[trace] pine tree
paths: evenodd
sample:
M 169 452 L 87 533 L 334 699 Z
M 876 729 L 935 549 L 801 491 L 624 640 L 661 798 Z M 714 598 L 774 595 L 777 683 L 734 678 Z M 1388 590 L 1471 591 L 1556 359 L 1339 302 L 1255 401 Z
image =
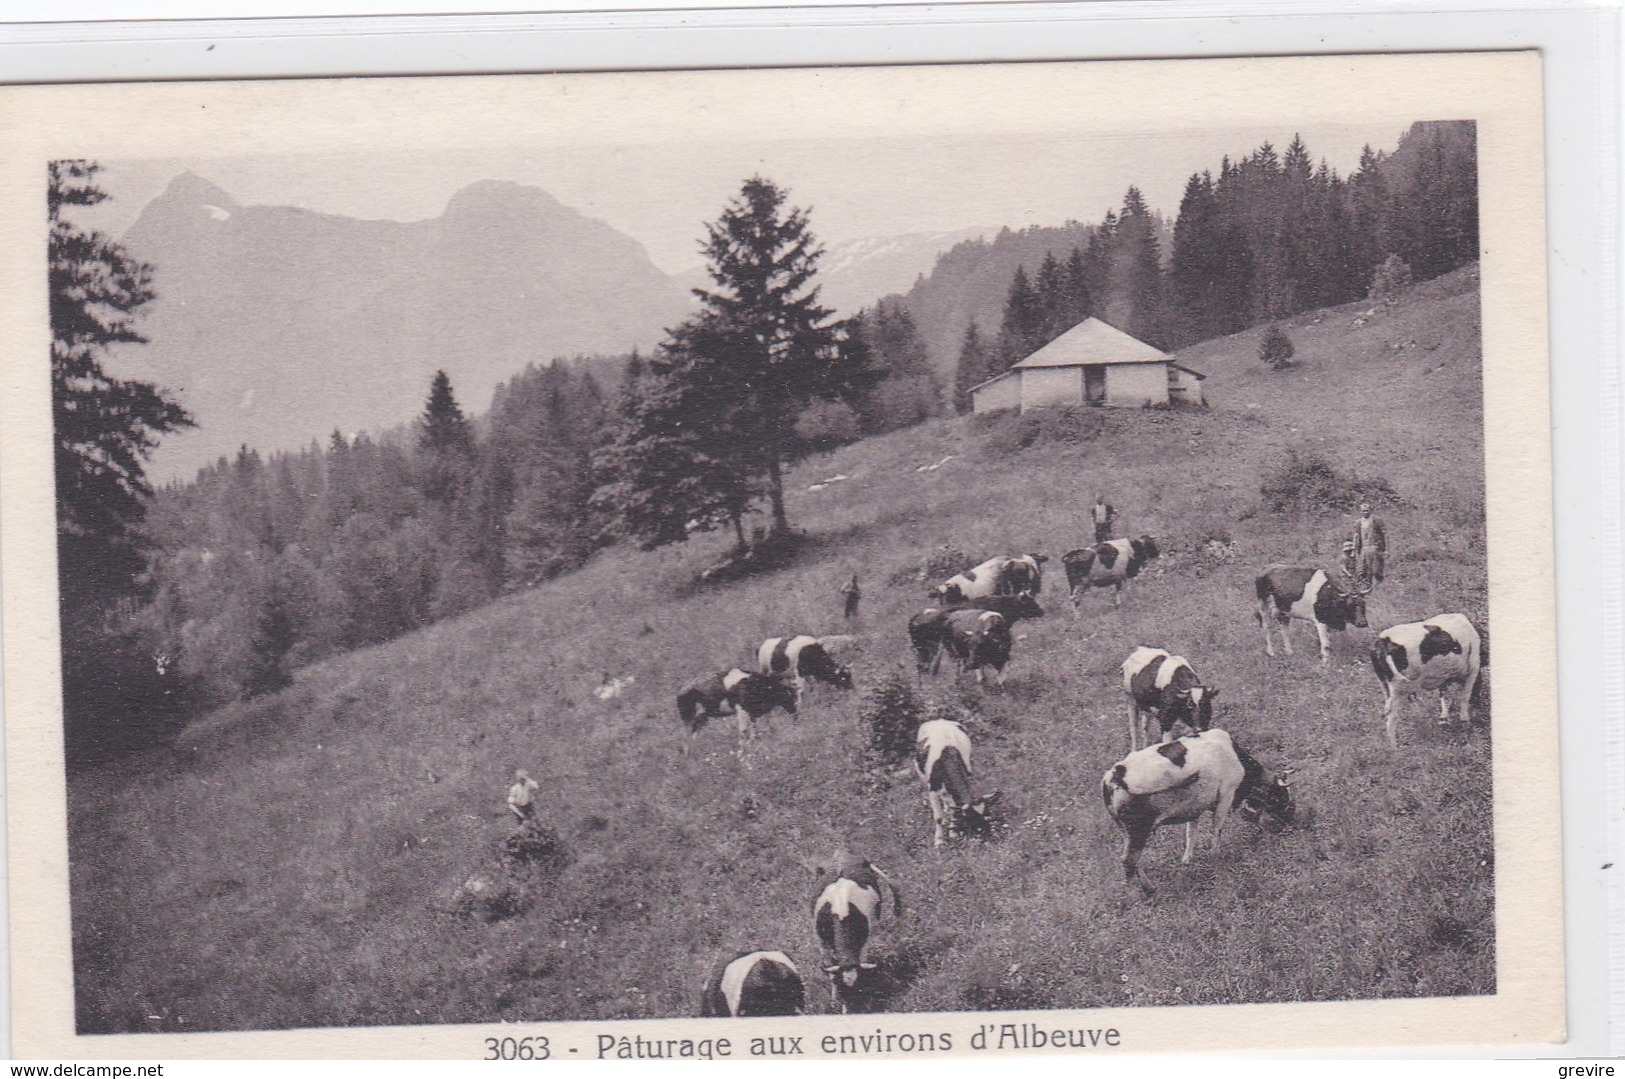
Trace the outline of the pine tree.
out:
M 134 592 L 143 561 L 137 531 L 151 487 L 145 476 L 145 461 L 161 436 L 193 425 L 189 413 L 151 383 L 113 378 L 102 365 L 109 345 L 146 343 L 136 328 L 135 312 L 154 297 L 151 267 L 132 258 L 121 245 L 99 233 L 81 231 L 63 216 L 64 207 L 97 205 L 108 197 L 94 183 L 99 166 L 86 161 L 59 161 L 49 164 L 48 207 L 49 223 L 48 278 L 52 333 L 51 358 L 60 583 L 64 602 L 105 603 Z
M 163 735 L 176 720 L 179 699 L 123 612 L 140 593 L 147 548 L 140 530 L 152 492 L 144 465 L 161 436 L 193 425 L 188 412 L 150 382 L 114 378 L 102 365 L 110 345 L 145 343 L 136 326 L 135 313 L 154 296 L 152 269 L 101 233 L 83 231 L 66 219 L 64 208 L 94 206 L 108 197 L 96 185 L 97 164 L 73 159 L 48 165 L 48 277 L 59 593 L 65 723 L 70 762 L 98 757 Z
M 970 390 L 992 375 L 990 370 L 995 354 L 982 337 L 977 323 L 972 319 L 966 330 L 960 349 L 956 366 L 954 389 L 954 404 L 957 412 L 964 413 L 972 411 L 974 404 Z
M 448 376 L 440 369 L 432 378 L 430 394 L 418 424 L 418 437 L 420 486 L 425 497 L 437 503 L 452 503 L 467 491 L 474 473 L 474 451 L 472 429 L 456 400 Z
M 472 448 L 473 442 L 470 425 L 455 398 L 449 378 L 444 370 L 437 370 L 432 380 L 430 394 L 420 421 L 419 445 L 422 449 L 468 453 Z
M 796 442 L 794 423 L 800 411 L 824 386 L 838 340 L 828 309 L 820 305 L 814 278 L 822 251 L 808 227 L 807 211 L 785 207 L 786 192 L 759 176 L 747 180 L 716 223 L 709 225 L 703 250 L 715 288 L 694 290 L 703 306 L 704 331 L 691 337 L 685 348 L 725 367 L 742 397 L 723 419 L 750 471 L 763 475 L 775 533 L 790 530 L 783 497 L 783 468 L 805 449 Z
M 703 313 L 673 330 L 633 392 L 624 395 L 604 445 L 591 458 L 598 487 L 591 497 L 592 507 L 611 521 L 612 530 L 629 536 L 644 550 L 686 539 L 690 531 L 730 524 L 740 547 L 746 546 L 742 518 L 761 493 L 759 460 L 747 443 L 734 437 L 736 415 L 750 405 L 751 389 L 741 384 L 721 355 L 736 333 L 716 315 Z
M 1024 267 L 1018 266 L 1009 289 L 1003 311 L 998 344 L 999 350 L 1006 366 L 1021 360 L 1042 346 L 1043 314 L 1036 291 L 1032 287 Z

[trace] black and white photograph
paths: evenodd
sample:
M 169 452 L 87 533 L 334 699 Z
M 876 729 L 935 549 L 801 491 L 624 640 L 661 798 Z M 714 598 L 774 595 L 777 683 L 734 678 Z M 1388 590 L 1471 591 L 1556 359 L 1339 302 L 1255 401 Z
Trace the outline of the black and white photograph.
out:
M 38 828 L 12 847 L 13 900 L 40 899 L 39 943 L 12 942 L 36 972 L 14 989 L 15 1034 L 78 1052 L 192 1052 L 187 1036 L 434 1027 L 465 1057 L 691 1058 L 734 1030 L 734 1052 L 900 1057 L 1163 1048 L 1180 1028 L 1246 1048 L 1421 1045 L 1562 1038 L 1563 979 L 1556 776 L 1551 567 L 1527 565 L 1549 536 L 1539 57 L 1511 53 L 52 87 L 8 92 L 31 158 L 7 167 L 7 203 L 37 231 L 30 289 L 7 309 L 7 729 L 11 800 Z M 50 632 L 13 633 L 28 601 Z

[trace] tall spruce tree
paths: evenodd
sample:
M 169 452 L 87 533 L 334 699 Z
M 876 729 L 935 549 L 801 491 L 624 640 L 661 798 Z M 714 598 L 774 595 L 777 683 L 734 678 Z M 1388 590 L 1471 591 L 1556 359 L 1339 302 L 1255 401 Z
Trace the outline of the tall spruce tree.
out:
M 94 206 L 108 197 L 96 184 L 97 164 L 65 159 L 48 164 L 48 285 L 59 589 L 66 731 L 72 761 L 97 757 L 163 734 L 174 721 L 179 696 L 121 613 L 140 592 L 147 547 L 139 531 L 152 490 L 144 466 L 161 436 L 193 425 L 187 410 L 150 382 L 113 377 L 103 365 L 110 346 L 145 343 L 136 326 L 136 312 L 154 297 L 151 268 L 104 235 L 76 227 L 63 212 L 66 208 Z
M 970 390 L 995 373 L 990 369 L 997 363 L 997 352 L 983 338 L 977 323 L 973 319 L 968 326 L 962 341 L 956 365 L 954 388 L 954 405 L 957 412 L 964 413 L 971 411 L 974 404 Z
M 708 330 L 690 341 L 687 348 L 705 351 L 705 360 L 722 364 L 743 396 L 727 419 L 727 426 L 750 470 L 763 475 L 774 532 L 789 530 L 783 495 L 783 469 L 803 451 L 795 435 L 795 421 L 801 409 L 826 386 L 828 366 L 834 361 L 838 335 L 830 320 L 833 311 L 819 304 L 815 273 L 822 250 L 808 227 L 808 213 L 801 208 L 786 208 L 787 193 L 760 175 L 747 180 L 716 222 L 708 226 L 703 250 L 714 289 L 696 289 Z

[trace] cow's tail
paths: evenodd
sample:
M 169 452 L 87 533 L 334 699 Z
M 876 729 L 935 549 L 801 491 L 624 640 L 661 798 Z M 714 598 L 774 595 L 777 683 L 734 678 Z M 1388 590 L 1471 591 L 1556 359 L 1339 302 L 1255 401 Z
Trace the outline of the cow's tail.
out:
M 900 890 L 895 882 L 887 873 L 874 863 L 870 862 L 870 867 L 881 881 L 890 889 L 892 895 L 894 916 L 901 917 L 903 913 L 903 901 Z
M 1254 615 L 1259 624 L 1263 625 L 1263 613 L 1265 609 L 1265 605 L 1271 594 L 1271 585 L 1267 574 L 1259 574 L 1255 580 L 1255 592 L 1257 603 Z

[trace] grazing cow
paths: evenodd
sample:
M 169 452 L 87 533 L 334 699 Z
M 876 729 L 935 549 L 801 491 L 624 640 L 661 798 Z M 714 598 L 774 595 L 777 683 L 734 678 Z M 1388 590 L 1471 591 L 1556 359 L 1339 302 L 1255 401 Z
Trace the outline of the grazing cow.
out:
M 995 557 L 952 577 L 928 592 L 928 597 L 950 604 L 960 604 L 987 597 L 1027 592 L 1035 595 L 1041 590 L 1042 576 L 1041 565 L 1048 560 L 1048 556 L 1037 553 L 1011 557 L 1007 556 Z
M 1227 731 L 1215 729 L 1134 751 L 1103 775 L 1102 793 L 1108 813 L 1126 836 L 1123 860 L 1126 882 L 1137 882 L 1147 896 L 1154 890 L 1137 871 L 1139 858 L 1156 826 L 1179 823 L 1186 824 L 1186 845 L 1180 864 L 1189 864 L 1194 854 L 1194 823 L 1203 812 L 1213 812 L 1213 849 L 1218 849 L 1226 816 L 1237 807 L 1245 817 L 1255 822 L 1263 811 L 1290 825 L 1295 817 L 1287 780 L 1291 768 L 1275 776 L 1235 744 Z
M 677 697 L 679 714 L 693 739 L 709 719 L 731 714 L 736 715 L 740 743 L 752 734 L 754 721 L 778 707 L 793 715 L 797 712 L 797 687 L 787 679 L 747 672 L 736 668 L 724 673 L 697 680 L 683 689 Z
M 948 612 L 943 622 L 942 645 L 957 661 L 959 672 L 974 671 L 978 685 L 984 683 L 984 668 L 993 668 L 998 685 L 1003 685 L 1003 671 L 1010 659 L 1013 642 L 1009 621 L 996 612 L 966 608 Z
M 1470 699 L 1482 667 L 1489 663 L 1483 640 L 1473 623 L 1463 613 L 1442 614 L 1422 622 L 1399 624 L 1379 633 L 1372 647 L 1371 660 L 1384 692 L 1385 735 L 1390 748 L 1397 749 L 1396 733 L 1401 698 L 1422 691 L 1438 691 L 1441 724 L 1449 721 L 1448 688 L 1453 685 L 1460 685 L 1460 710 L 1463 723 L 1470 723 Z
M 701 1017 L 742 1017 L 787 1016 L 802 1014 L 806 1009 L 805 988 L 798 969 L 783 951 L 752 951 L 739 954 L 730 960 L 719 962 L 711 974 L 702 993 Z
M 984 833 L 987 826 L 986 814 L 989 806 L 998 798 L 998 791 L 993 791 L 982 797 L 975 797 L 970 771 L 971 743 L 961 724 L 950 720 L 930 720 L 918 728 L 914 764 L 926 786 L 935 828 L 933 846 L 941 847 L 947 839 Z
M 866 961 L 864 955 L 874 926 L 878 923 L 882 906 L 882 885 L 891 887 L 894 915 L 902 916 L 902 900 L 897 887 L 884 872 L 866 860 L 846 861 L 833 875 L 820 870 L 820 882 L 813 903 L 815 929 L 823 950 L 822 970 L 831 977 L 832 992 L 839 1007 L 844 1013 L 847 1003 L 845 993 L 857 987 L 862 972 L 875 969 L 876 964 Z
M 1136 648 L 1122 665 L 1124 689 L 1130 699 L 1130 723 L 1131 749 L 1139 749 L 1142 743 L 1150 744 L 1147 714 L 1156 714 L 1164 742 L 1170 741 L 1176 724 L 1183 724 L 1195 732 L 1206 731 L 1212 724 L 1212 703 L 1219 693 L 1218 689 L 1204 685 L 1184 657 L 1170 655 L 1167 651 L 1143 646 Z
M 1153 537 L 1144 535 L 1136 539 L 1117 539 L 1070 551 L 1062 556 L 1075 615 L 1083 592 L 1092 587 L 1115 586 L 1114 605 L 1120 605 L 1127 580 L 1137 576 L 1146 563 L 1159 556 L 1160 552 Z
M 786 638 L 774 638 L 764 641 L 758 651 L 758 669 L 762 675 L 789 675 L 799 684 L 802 678 L 810 678 L 843 689 L 850 689 L 854 686 L 850 667 L 838 665 L 831 657 L 822 641 L 812 636 L 799 635 Z
M 1360 628 L 1367 628 L 1365 596 L 1371 591 L 1370 585 L 1358 586 L 1351 592 L 1334 582 L 1321 569 L 1276 564 L 1267 567 L 1256 577 L 1255 588 L 1257 600 L 1255 616 L 1263 628 L 1266 655 L 1275 656 L 1270 631 L 1271 621 L 1279 623 L 1283 646 L 1288 656 L 1293 654 L 1287 630 L 1292 618 L 1308 621 L 1315 625 L 1319 641 L 1322 662 L 1330 662 L 1331 650 L 1327 629 L 1341 631 L 1351 624 Z
M 946 637 L 946 620 L 952 609 L 937 607 L 930 607 L 910 618 L 908 625 L 909 638 L 915 654 L 917 675 L 922 680 L 927 673 L 935 674 L 940 666 L 940 660 Z
M 923 681 L 924 675 L 937 673 L 942 653 L 948 637 L 948 617 L 958 611 L 981 611 L 998 613 L 1010 626 L 1024 618 L 1044 617 L 1045 610 L 1031 593 L 1018 593 L 1014 595 L 982 597 L 962 606 L 932 606 L 910 618 L 908 625 L 909 638 L 915 654 L 917 673 Z

